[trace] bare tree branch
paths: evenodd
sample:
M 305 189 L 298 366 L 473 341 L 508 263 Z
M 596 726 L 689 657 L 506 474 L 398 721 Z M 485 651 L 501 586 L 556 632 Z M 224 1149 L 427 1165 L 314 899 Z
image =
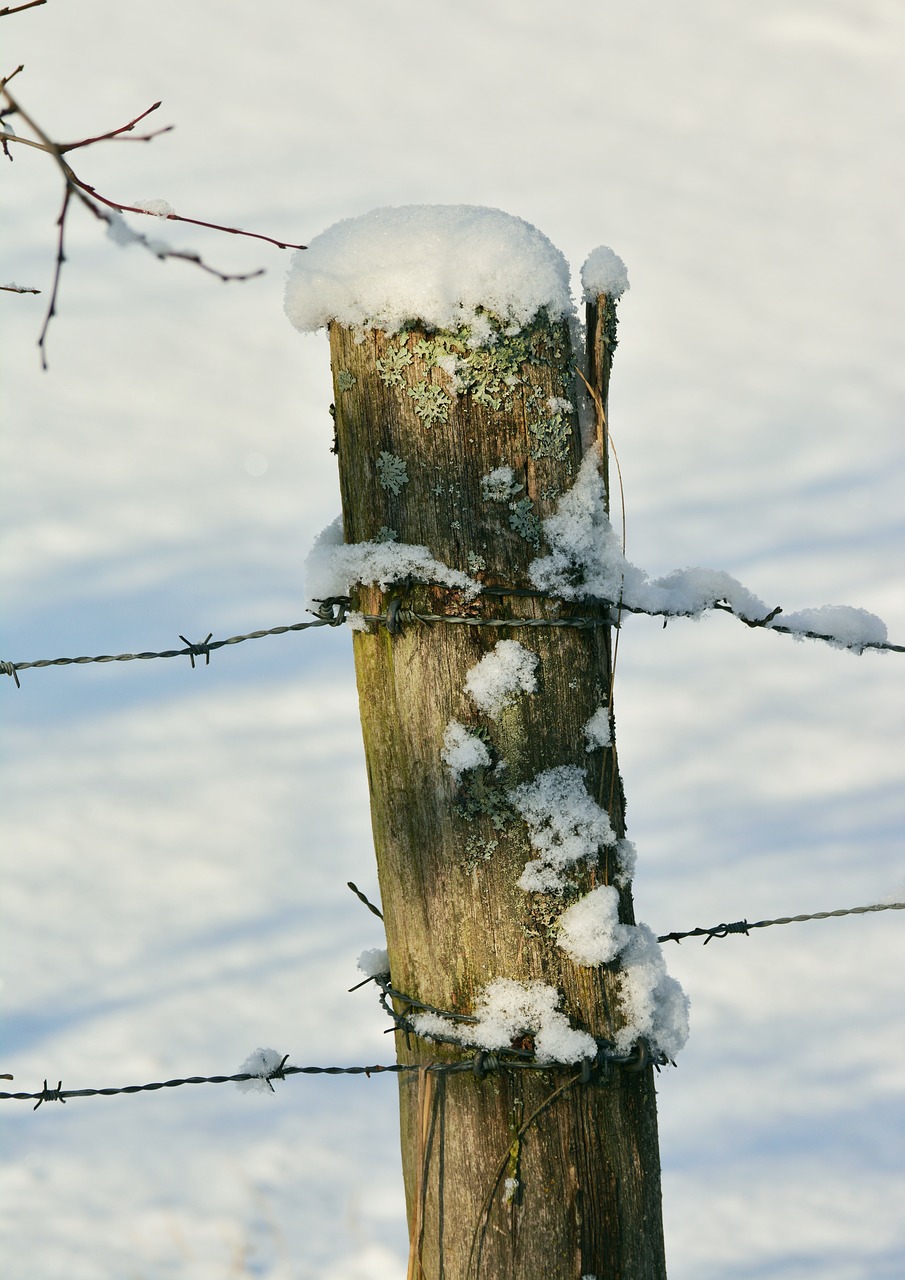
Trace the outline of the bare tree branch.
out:
M 115 201 L 103 195 L 77 175 L 64 157 L 67 152 L 105 141 L 149 141 L 172 128 L 167 126 L 150 133 L 128 137 L 137 125 L 161 105 L 158 101 L 125 124 L 99 135 L 68 143 L 55 142 L 27 112 L 7 88 L 9 81 L 22 70 L 21 66 L 0 82 L 0 92 L 8 105 L 1 115 L 18 115 L 35 137 L 26 139 L 11 131 L 0 131 L 0 143 L 11 160 L 8 143 L 30 146 L 43 151 L 51 156 L 59 168 L 65 183 L 64 197 L 57 223 L 59 230 L 55 268 L 49 303 L 38 341 L 43 369 L 47 369 L 46 342 L 49 325 L 55 315 L 62 268 L 65 261 L 64 241 L 66 220 L 73 195 L 97 218 L 107 224 L 114 239 L 122 244 L 137 243 L 162 261 L 172 258 L 189 262 L 224 282 L 248 280 L 263 274 L 263 268 L 247 273 L 225 273 L 208 264 L 195 252 L 172 249 L 168 245 L 135 231 L 122 221 L 120 214 L 134 213 L 211 229 L 227 234 L 262 240 L 279 248 L 305 249 L 305 245 L 282 241 L 263 234 L 183 216 L 171 211 L 160 213 Z

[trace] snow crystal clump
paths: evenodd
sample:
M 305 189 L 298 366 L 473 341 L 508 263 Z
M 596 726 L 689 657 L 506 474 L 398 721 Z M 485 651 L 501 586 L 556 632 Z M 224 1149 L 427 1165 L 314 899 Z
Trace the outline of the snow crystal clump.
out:
M 490 983 L 478 997 L 474 1011 L 477 1023 L 455 1022 L 433 1013 L 418 1014 L 412 1020 L 417 1033 L 426 1038 L 448 1038 L 466 1045 L 491 1051 L 507 1049 L 525 1034 L 533 1035 L 537 1060 L 543 1062 L 572 1063 L 597 1056 L 597 1044 L 590 1034 L 571 1027 L 566 1016 L 558 1008 L 560 996 L 555 988 L 537 981 L 525 985 L 510 979 L 499 978 Z
M 680 984 L 668 974 L 661 947 L 648 925 L 640 924 L 629 928 L 629 938 L 619 957 L 621 966 L 619 999 L 627 1024 L 615 1035 L 617 1052 L 628 1054 L 639 1039 L 645 1039 L 653 1050 L 673 1060 L 687 1042 L 689 1031 L 688 1013 L 689 1002 Z
M 441 757 L 450 771 L 456 784 L 463 773 L 469 770 L 490 765 L 490 753 L 484 741 L 477 735 L 469 732 L 460 722 L 453 720 L 448 723 L 444 732 Z
M 584 726 L 583 732 L 587 742 L 586 752 L 592 752 L 596 747 L 605 748 L 611 746 L 611 729 L 609 708 L 604 705 L 597 709 Z
M 142 201 L 134 201 L 133 208 L 144 213 L 163 218 L 169 218 L 175 216 L 176 212 L 173 206 L 163 199 L 156 198 Z
M 481 590 L 481 584 L 463 572 L 452 568 L 435 559 L 426 546 L 403 544 L 387 541 L 370 541 L 354 544 L 343 543 L 342 521 L 339 517 L 318 536 L 306 560 L 305 571 L 309 602 L 347 595 L 354 584 L 377 584 L 384 591 L 392 583 L 408 576 L 461 589 L 467 600 L 474 598 Z
M 607 515 L 604 483 L 599 471 L 596 450 L 591 449 L 585 456 L 573 485 L 559 500 L 555 514 L 542 521 L 544 536 L 551 550 L 549 555 L 535 559 L 529 567 L 529 578 L 535 587 L 569 599 L 592 597 L 613 601 L 619 600 L 627 567 L 618 540 Z
M 576 964 L 592 967 L 612 962 L 627 943 L 628 927 L 618 922 L 619 892 L 614 886 L 604 885 L 593 890 L 568 908 L 557 921 L 557 943 Z
M 248 1057 L 238 1069 L 237 1074 L 250 1073 L 254 1078 L 250 1080 L 237 1082 L 237 1088 L 242 1092 L 262 1091 L 271 1093 L 272 1089 L 268 1082 L 268 1078 L 282 1063 L 284 1056 L 277 1051 L 269 1048 L 258 1048 Z
M 534 586 L 569 599 L 594 598 L 653 612 L 698 615 L 719 600 L 727 600 L 739 615 L 754 620 L 767 614 L 767 606 L 726 572 L 699 568 L 679 570 L 652 582 L 646 573 L 626 560 L 606 510 L 606 496 L 595 447 L 585 455 L 573 486 L 560 498 L 555 514 L 543 521 L 543 531 L 551 554 L 535 559 L 529 567 L 529 576 Z
M 787 628 L 800 640 L 806 632 L 828 637 L 830 643 L 837 647 L 851 649 L 860 654 L 865 644 L 886 642 L 888 635 L 885 623 L 877 616 L 865 610 L 849 606 L 832 606 L 828 605 L 776 616 L 775 625 Z
M 684 1046 L 688 1037 L 688 1001 L 679 983 L 668 975 L 660 944 L 647 925 L 624 925 L 618 921 L 619 894 L 613 886 L 599 886 L 564 911 L 558 922 L 558 944 L 574 962 L 582 966 L 593 967 L 619 960 L 619 1000 L 626 1023 L 617 1033 L 615 1042 L 617 1053 L 628 1054 L 640 1039 L 646 1040 L 654 1053 L 661 1053 L 671 1060 Z
M 522 220 L 495 209 L 464 205 L 412 205 L 395 208 L 379 208 L 361 216 L 341 221 L 314 238 L 307 249 L 294 254 L 285 290 L 285 311 L 292 324 L 301 331 L 313 331 L 335 321 L 347 326 L 396 332 L 407 322 L 417 321 L 427 328 L 453 330 L 467 324 L 486 341 L 493 341 L 493 332 L 482 312 L 489 312 L 504 326 L 522 328 L 543 310 L 554 320 L 571 317 L 570 274 L 565 258 L 539 230 Z
M 481 478 L 481 484 L 482 496 L 485 501 L 500 502 L 507 501 L 524 488 L 522 484 L 516 484 L 513 469 L 507 466 L 502 466 L 493 470 Z
M 528 826 L 530 843 L 540 856 L 527 863 L 517 885 L 527 892 L 561 892 L 567 885 L 566 872 L 576 863 L 593 861 L 602 847 L 616 845 L 616 836 L 606 812 L 597 805 L 587 790 L 583 771 L 575 766 L 555 766 L 508 792 L 508 798 Z
M 357 960 L 357 968 L 368 977 L 384 976 L 390 973 L 388 954 L 385 949 L 375 948 L 362 951 Z
M 504 708 L 512 703 L 516 694 L 520 691 L 531 693 L 537 689 L 536 671 L 538 656 L 516 641 L 502 640 L 474 666 L 467 672 L 464 688 L 477 706 L 492 718 L 497 719 Z
M 601 245 L 591 252 L 581 269 L 581 281 L 585 300 L 596 301 L 598 294 L 605 294 L 613 298 L 618 298 L 630 288 L 625 262 L 609 247 Z
M 626 838 L 622 838 L 617 842 L 616 851 L 617 870 L 613 878 L 616 885 L 624 886 L 630 883 L 634 876 L 637 858 L 637 851 L 634 842 Z

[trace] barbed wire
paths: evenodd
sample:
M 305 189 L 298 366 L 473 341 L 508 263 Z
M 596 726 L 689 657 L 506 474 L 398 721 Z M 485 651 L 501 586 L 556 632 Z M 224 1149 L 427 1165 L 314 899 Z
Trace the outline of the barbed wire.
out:
M 658 942 L 674 941 L 678 943 L 683 939 L 693 937 L 705 937 L 705 947 L 713 938 L 723 938 L 733 934 L 741 934 L 748 936 L 751 930 L 794 923 L 894 910 L 905 910 L 905 902 L 874 904 L 864 906 L 768 919 L 754 922 L 743 920 L 705 928 L 699 927 L 688 931 L 672 932 L 658 937 Z
M 222 648 L 261 638 L 323 627 L 339 627 L 346 619 L 347 607 L 340 601 L 335 606 L 331 606 L 310 621 L 259 630 L 221 640 L 213 640 L 210 632 L 204 641 L 193 643 L 180 634 L 185 647 L 160 651 L 147 651 L 109 655 L 66 657 L 19 662 L 0 661 L 0 674 L 12 675 L 17 687 L 21 687 L 18 674 L 22 670 L 48 667 L 158 659 L 188 656 L 194 669 L 196 658 L 205 657 L 205 665 L 209 665 L 211 653 Z
M 595 597 L 595 602 L 609 612 L 601 617 L 568 616 L 554 619 L 516 618 L 490 618 L 482 616 L 426 613 L 405 607 L 401 600 L 394 601 L 386 613 L 360 615 L 366 622 L 385 626 L 393 634 L 402 623 L 413 622 L 426 624 L 441 623 L 479 627 L 502 627 L 523 628 L 542 627 L 591 628 L 603 626 L 620 627 L 620 614 L 628 614 L 663 618 L 665 627 L 670 618 L 697 618 L 701 611 L 689 610 L 650 609 L 616 600 L 610 601 Z M 737 612 L 726 599 L 716 599 L 703 608 L 727 613 L 751 629 L 764 629 L 800 638 L 819 640 L 836 647 L 846 648 L 859 655 L 866 650 L 905 653 L 905 646 L 886 641 L 858 641 L 847 643 L 832 634 L 790 627 L 774 621 L 784 611 L 778 605 L 761 618 L 750 618 Z M 481 594 L 535 598 L 562 603 L 561 598 L 546 592 L 524 589 L 484 587 Z M 429 586 L 438 584 L 414 583 Z
M 207 666 L 211 653 L 221 648 L 260 638 L 326 626 L 338 627 L 346 622 L 351 609 L 351 599 L 346 595 L 319 600 L 317 614 L 314 620 L 255 631 L 223 640 L 212 640 L 212 632 L 202 641 L 193 643 L 180 634 L 185 647 L 160 651 L 57 658 L 15 662 L 0 659 L 0 673 L 13 677 L 17 687 L 21 687 L 18 672 L 28 669 L 170 658 L 188 656 L 194 669 L 196 658 L 204 657 Z M 414 623 L 426 625 L 441 624 L 488 628 L 562 628 L 585 629 L 619 626 L 618 618 L 612 612 L 596 617 L 571 616 L 549 619 L 426 613 L 407 607 L 402 599 L 392 601 L 385 613 L 356 615 L 370 625 L 384 625 L 391 634 L 399 634 L 403 625 Z M 726 601 L 716 601 L 708 607 L 730 614 L 750 628 L 765 629 L 803 638 L 810 638 L 846 648 L 860 655 L 865 650 L 905 653 L 905 645 L 876 641 L 865 641 L 846 645 L 831 634 L 797 630 L 774 621 L 782 611 L 778 606 L 762 619 L 751 619 L 739 614 Z M 697 617 L 692 611 L 651 610 L 618 602 L 600 601 L 607 610 L 663 618 L 665 624 L 670 618 Z M 487 587 L 481 594 L 559 600 L 547 593 L 523 589 Z M 413 582 L 409 585 L 436 586 L 441 584 Z
M 285 1055 L 280 1065 L 265 1073 L 240 1072 L 228 1075 L 194 1076 L 138 1085 L 99 1088 L 63 1089 L 61 1080 L 56 1087 L 49 1087 L 46 1077 L 41 1090 L 33 1092 L 0 1092 L 0 1100 L 34 1101 L 34 1112 L 45 1102 L 65 1102 L 72 1098 L 126 1095 L 177 1088 L 188 1085 L 258 1082 L 267 1083 L 273 1092 L 272 1082 L 296 1075 L 365 1076 L 412 1073 L 427 1070 L 439 1074 L 471 1073 L 480 1077 L 502 1069 L 531 1070 L 545 1072 L 574 1071 L 576 1064 L 511 1060 L 485 1050 L 479 1050 L 466 1059 L 450 1062 L 376 1064 L 364 1066 L 292 1066 L 286 1064 L 289 1055 Z M 587 1079 L 597 1064 L 588 1058 Z M 4 1074 L 0 1079 L 12 1079 L 12 1075 Z M 636 1056 L 639 1061 L 644 1057 L 643 1052 Z
M 449 1074 L 470 1072 L 480 1078 L 489 1073 L 506 1070 L 529 1070 L 545 1072 L 575 1071 L 576 1063 L 538 1062 L 532 1051 L 514 1046 L 494 1053 L 432 1032 L 430 1040 L 475 1050 L 468 1057 L 453 1062 L 403 1063 L 345 1066 L 287 1066 L 288 1054 L 269 1072 L 241 1072 L 225 1075 L 191 1076 L 144 1084 L 101 1088 L 63 1089 L 61 1080 L 52 1088 L 45 1077 L 41 1091 L 0 1091 L 0 1100 L 34 1101 L 33 1111 L 48 1101 L 64 1103 L 70 1098 L 101 1097 L 136 1094 L 193 1085 L 263 1081 L 273 1090 L 272 1081 L 299 1075 L 356 1076 L 411 1073 L 423 1070 Z M 706 942 L 733 934 L 749 935 L 751 930 L 779 925 L 905 909 L 905 902 L 893 902 L 782 917 L 754 922 L 742 921 L 686 931 L 674 931 L 657 937 L 660 943 L 704 936 Z M 433 1013 L 462 1023 L 476 1023 L 476 1017 L 437 1008 L 395 989 L 388 974 L 370 975 L 352 991 L 373 980 L 380 990 L 380 1003 L 394 1023 L 390 1030 L 399 1030 L 408 1035 L 418 1034 L 407 1015 L 414 1009 Z M 597 1038 L 597 1055 L 580 1063 L 579 1082 L 588 1083 L 617 1064 L 634 1071 L 674 1064 L 665 1054 L 653 1053 L 643 1039 L 627 1054 L 615 1054 L 612 1042 Z M 351 881 L 348 885 L 373 913 L 381 913 Z M 397 1013 L 390 1004 L 391 999 L 402 1003 L 405 1011 Z M 0 1079 L 13 1080 L 12 1076 L 5 1072 Z

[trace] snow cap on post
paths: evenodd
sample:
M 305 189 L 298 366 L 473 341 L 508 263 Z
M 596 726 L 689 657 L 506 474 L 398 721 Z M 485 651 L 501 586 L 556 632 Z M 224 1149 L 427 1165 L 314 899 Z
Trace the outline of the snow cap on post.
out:
M 623 259 L 606 245 L 601 245 L 592 251 L 583 265 L 581 273 L 584 301 L 595 301 L 598 295 L 605 294 L 616 300 L 630 288 L 627 269 Z
M 312 240 L 307 250 L 296 252 L 288 274 L 284 307 L 291 324 L 306 333 L 336 322 L 349 327 L 376 329 L 392 334 L 410 322 L 429 329 L 455 330 L 464 324 L 473 327 L 474 337 L 489 336 L 489 327 L 481 321 L 482 312 L 489 312 L 505 327 L 522 328 L 544 309 L 553 321 L 573 315 L 568 264 L 562 254 L 538 229 L 521 219 L 495 209 L 466 205 L 412 205 L 376 209 L 362 216 L 338 222 Z

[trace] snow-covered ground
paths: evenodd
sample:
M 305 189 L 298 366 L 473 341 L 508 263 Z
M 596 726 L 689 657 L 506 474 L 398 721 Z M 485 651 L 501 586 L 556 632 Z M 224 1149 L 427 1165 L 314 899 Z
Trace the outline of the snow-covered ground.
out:
M 763 0 L 758 6 L 517 0 L 325 5 L 274 0 L 201 6 L 160 0 L 152 12 L 103 0 L 50 4 L 2 19 L 7 72 L 24 61 L 16 94 L 54 138 L 75 139 L 121 124 L 159 98 L 176 131 L 149 144 L 107 143 L 72 156 L 79 175 L 119 201 L 166 199 L 178 212 L 304 243 L 336 221 L 388 204 L 467 203 L 502 208 L 541 228 L 577 270 L 594 245 L 611 244 L 630 270 L 611 394 L 611 423 L 625 478 L 629 558 L 655 576 L 691 564 L 730 571 L 771 606 L 859 605 L 885 618 L 893 641 L 905 641 L 903 403 L 903 10 L 889 0 Z M 358 951 L 382 945 L 379 924 L 344 887 L 349 878 L 376 895 L 349 634 L 321 629 L 221 649 L 193 672 L 187 659 L 28 671 L 3 683 L 2 1069 L 23 1089 L 116 1085 L 235 1070 L 259 1044 L 306 1066 L 388 1061 L 384 1023 L 367 988 L 350 996 Z M 86 212 L 72 212 L 61 293 L 42 375 L 35 346 L 53 270 L 60 181 L 46 157 L 19 147 L 5 175 L 0 280 L 43 288 L 42 296 L 3 294 L 3 659 L 152 650 L 304 619 L 306 550 L 338 509 L 326 340 L 294 332 L 281 311 L 288 254 L 262 243 L 144 219 L 142 228 L 231 271 L 268 267 L 261 279 L 225 285 L 189 266 L 116 246 Z M 689 1046 L 659 1084 L 668 1255 L 672 1280 L 898 1280 L 905 1268 L 903 912 L 759 930 L 751 938 L 673 947 L 666 958 L 692 1000 Z M 904 892 L 903 656 L 844 653 L 709 616 L 697 623 L 631 618 L 620 640 L 616 720 L 631 835 L 638 847 L 637 913 L 658 932 L 866 903 Z M 41 1280 L 259 1275 L 296 1280 L 402 1280 L 406 1248 L 392 1079 L 302 1077 L 244 1096 L 231 1084 L 41 1106 L 4 1102 L 0 1195 L 6 1273 Z

